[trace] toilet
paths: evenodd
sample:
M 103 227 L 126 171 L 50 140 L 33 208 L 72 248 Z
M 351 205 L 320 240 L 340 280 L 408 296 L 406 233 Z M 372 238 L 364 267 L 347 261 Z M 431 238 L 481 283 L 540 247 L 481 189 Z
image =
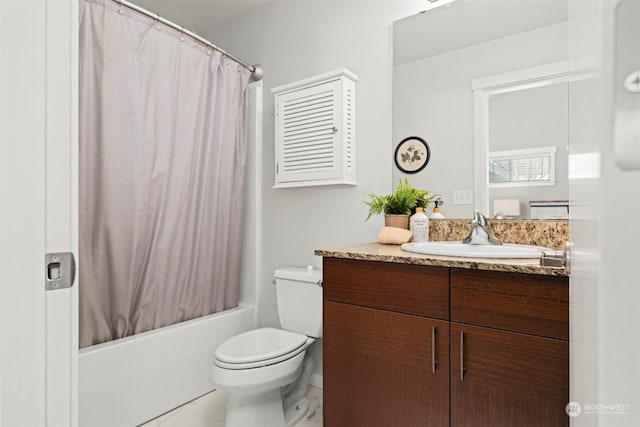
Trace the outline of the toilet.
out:
M 313 368 L 313 357 L 309 349 L 316 340 L 322 337 L 322 272 L 309 267 L 305 268 L 288 267 L 276 269 L 274 275 L 278 312 L 282 329 L 266 327 L 245 332 L 228 339 L 217 348 L 211 374 L 212 382 L 228 395 L 226 427 L 267 426 L 281 427 L 295 425 L 305 416 L 310 404 L 306 397 L 307 387 Z

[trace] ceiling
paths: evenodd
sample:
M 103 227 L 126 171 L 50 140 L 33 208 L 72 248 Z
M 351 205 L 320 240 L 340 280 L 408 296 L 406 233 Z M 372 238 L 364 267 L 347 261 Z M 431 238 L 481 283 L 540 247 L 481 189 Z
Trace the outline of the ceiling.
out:
M 472 45 L 481 43 L 546 26 L 566 22 L 568 18 L 568 0 L 458 0 L 453 2 L 395 22 L 393 27 L 394 47 L 394 64 L 397 65 Z
M 133 3 L 151 12 L 158 14 L 162 17 L 174 22 L 188 30 L 194 31 L 198 34 L 205 35 L 217 28 L 224 25 L 239 16 L 264 3 L 270 0 L 128 0 Z

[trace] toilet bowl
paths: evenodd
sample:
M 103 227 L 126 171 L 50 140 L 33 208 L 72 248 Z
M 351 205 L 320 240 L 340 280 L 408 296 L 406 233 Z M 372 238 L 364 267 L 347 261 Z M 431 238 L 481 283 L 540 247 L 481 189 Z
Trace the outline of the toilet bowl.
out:
M 276 270 L 275 277 L 279 313 L 283 329 L 267 327 L 249 331 L 230 338 L 217 348 L 211 374 L 211 381 L 228 395 L 226 427 L 267 426 L 281 427 L 294 425 L 304 417 L 309 406 L 306 393 L 313 366 L 313 359 L 309 348 L 322 334 L 322 293 L 320 272 L 312 269 L 285 268 Z
M 253 425 L 276 426 L 292 425 L 305 415 L 306 410 L 304 402 L 296 409 L 292 407 L 293 413 L 287 414 L 287 408 L 283 407 L 283 393 L 281 388 L 299 380 L 303 382 L 310 378 L 301 376 L 306 350 L 315 340 L 304 335 L 272 328 L 263 328 L 243 333 L 224 342 L 216 351 L 211 380 L 229 395 L 226 420 L 226 426 L 244 426 Z M 257 418 L 260 424 L 255 424 Z

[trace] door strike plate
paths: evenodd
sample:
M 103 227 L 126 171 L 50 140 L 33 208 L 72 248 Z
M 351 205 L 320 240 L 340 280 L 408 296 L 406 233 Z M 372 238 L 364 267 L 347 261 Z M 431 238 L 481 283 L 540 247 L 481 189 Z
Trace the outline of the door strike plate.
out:
M 70 252 L 65 252 L 63 253 L 49 253 L 45 255 L 45 288 L 47 291 L 61 289 L 70 288 L 73 284 L 75 277 L 75 271 L 76 269 L 74 255 Z

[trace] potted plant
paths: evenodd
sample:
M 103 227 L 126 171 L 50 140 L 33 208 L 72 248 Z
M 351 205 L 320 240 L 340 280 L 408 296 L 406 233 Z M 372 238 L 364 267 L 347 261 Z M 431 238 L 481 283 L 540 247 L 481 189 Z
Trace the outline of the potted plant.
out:
M 366 221 L 376 214 L 385 213 L 385 225 L 400 228 L 408 229 L 409 221 L 409 216 L 415 213 L 415 207 L 421 207 L 426 208 L 437 195 L 427 190 L 419 190 L 410 185 L 406 177 L 403 182 L 401 178 L 394 193 L 382 196 L 374 194 L 367 194 L 369 200 L 364 202 L 370 207 Z

